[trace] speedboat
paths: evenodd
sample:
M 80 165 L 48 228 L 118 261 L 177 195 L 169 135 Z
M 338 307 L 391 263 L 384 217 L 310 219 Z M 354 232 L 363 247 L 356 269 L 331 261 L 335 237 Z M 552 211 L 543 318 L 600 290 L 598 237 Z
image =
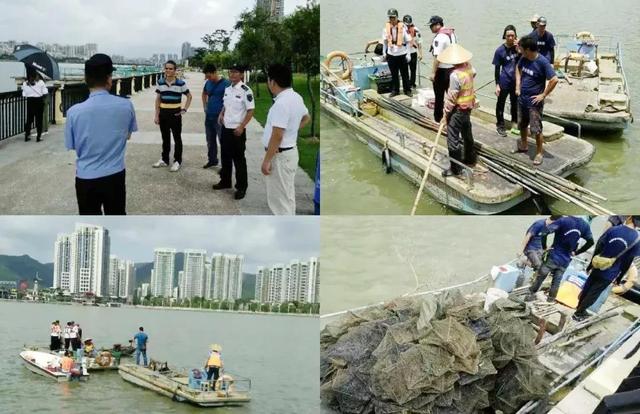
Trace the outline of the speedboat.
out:
M 215 387 L 212 381 L 207 381 L 205 372 L 196 368 L 189 371 L 170 369 L 166 363 L 159 364 L 152 360 L 148 367 L 131 364 L 124 364 L 119 367 L 119 374 L 125 381 L 156 392 L 179 402 L 185 402 L 202 407 L 239 406 L 249 402 L 251 383 L 249 379 L 226 373 L 216 382 Z
M 28 350 L 20 352 L 20 356 L 26 368 L 35 373 L 55 380 L 59 382 L 74 380 L 87 380 L 89 377 L 85 367 L 76 365 L 70 372 L 63 372 L 60 367 L 62 358 L 60 356 L 45 352 Z

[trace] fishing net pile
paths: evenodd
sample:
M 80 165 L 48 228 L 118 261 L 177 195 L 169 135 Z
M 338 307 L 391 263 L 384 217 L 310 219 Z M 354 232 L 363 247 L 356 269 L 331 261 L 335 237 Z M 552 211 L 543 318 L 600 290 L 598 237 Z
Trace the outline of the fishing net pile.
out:
M 538 363 L 534 343 L 536 333 L 530 323 L 530 315 L 524 303 L 502 298 L 492 305 L 490 312 L 484 312 L 482 296 L 466 297 L 456 290 L 435 296 L 397 299 L 387 304 L 348 314 L 340 320 L 327 325 L 321 333 L 321 395 L 324 403 L 338 412 L 366 414 L 419 413 L 429 414 L 478 413 L 488 408 L 514 414 L 526 401 L 543 397 L 548 390 L 549 379 Z

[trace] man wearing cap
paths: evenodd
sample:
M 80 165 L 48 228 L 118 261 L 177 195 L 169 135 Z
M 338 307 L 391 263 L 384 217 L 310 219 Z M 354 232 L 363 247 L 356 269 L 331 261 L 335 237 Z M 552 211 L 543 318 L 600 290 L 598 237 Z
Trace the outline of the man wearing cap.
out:
M 449 157 L 470 166 L 475 166 L 477 157 L 475 152 L 470 115 L 475 103 L 474 82 L 475 70 L 469 62 L 472 57 L 471 53 L 458 44 L 453 44 L 437 56 L 439 62 L 453 65 L 453 69 L 450 75 L 449 87 L 444 105 L 444 114 L 447 126 L 447 142 Z M 443 177 L 460 175 L 462 170 L 459 164 L 452 162 L 450 167 L 442 172 Z
M 230 85 L 229 81 L 218 74 L 216 66 L 212 64 L 206 64 L 203 70 L 206 80 L 202 94 L 202 101 L 206 116 L 205 121 L 205 127 L 208 150 L 208 162 L 202 167 L 206 169 L 218 165 L 217 144 L 218 137 L 221 139 L 221 126 L 218 122 L 218 118 L 223 106 L 223 100 L 225 89 Z
M 421 41 L 421 32 L 414 24 L 410 15 L 405 15 L 403 18 L 403 22 L 406 26 L 408 33 L 411 38 L 410 47 L 409 51 L 411 59 L 409 63 L 409 74 L 411 87 L 416 89 L 417 67 L 418 61 L 422 61 L 423 55 Z
M 536 30 L 537 26 L 537 22 L 540 17 L 538 14 L 534 14 L 530 20 L 530 24 L 533 30 Z
M 109 56 L 98 53 L 85 62 L 85 79 L 90 91 L 88 99 L 71 107 L 67 112 L 65 131 L 65 145 L 68 150 L 75 150 L 77 155 L 76 166 L 76 193 L 80 215 L 126 214 L 125 157 L 126 142 L 137 128 L 134 106 L 128 99 L 111 95 L 113 65 Z
M 296 215 L 295 187 L 294 183 L 299 157 L 296 145 L 299 131 L 309 122 L 310 118 L 308 111 L 301 96 L 292 89 L 292 75 L 290 67 L 282 64 L 271 64 L 267 70 L 268 86 L 274 97 L 274 103 L 269 110 L 263 134 L 263 143 L 266 152 L 261 169 L 265 177 L 268 204 L 273 215 Z
M 181 138 L 182 124 L 182 117 L 187 111 L 192 100 L 192 96 L 186 84 L 183 80 L 176 77 L 177 64 L 172 60 L 165 62 L 164 68 L 165 76 L 158 81 L 156 89 L 155 114 L 155 122 L 160 128 L 162 139 L 162 152 L 161 159 L 152 166 L 155 168 L 165 167 L 169 165 L 169 156 L 171 148 L 171 135 L 173 135 L 174 144 L 174 161 L 169 171 L 175 172 L 180 169 L 182 162 L 182 155 L 183 147 Z M 182 94 L 187 96 L 184 108 L 182 106 Z
M 553 90 L 558 82 L 556 74 L 548 60 L 537 52 L 537 46 L 534 39 L 530 36 L 525 36 L 520 41 L 520 47 L 522 51 L 522 56 L 517 64 L 516 73 L 516 93 L 519 97 L 518 102 L 518 116 L 521 138 L 515 151 L 524 153 L 528 153 L 528 128 L 532 129 L 530 134 L 536 138 L 536 155 L 533 162 L 535 166 L 543 163 L 543 127 L 542 123 L 544 100 Z
M 432 16 L 429 21 L 429 25 L 431 32 L 435 34 L 432 42 L 431 49 L 433 56 L 432 72 L 429 78 L 432 82 L 435 96 L 434 118 L 436 122 L 440 122 L 443 115 L 445 93 L 449 87 L 449 78 L 453 65 L 440 62 L 437 58 L 449 45 L 457 43 L 455 32 L 453 28 L 444 27 L 444 23 L 442 17 L 438 16 Z
M 556 45 L 556 43 L 552 33 L 546 30 L 547 21 L 545 17 L 539 17 L 536 28 L 530 34 L 536 42 L 538 48 L 538 52 L 542 55 L 553 65 L 554 61 L 554 55 L 555 53 L 554 48 Z
M 238 64 L 233 64 L 229 71 L 229 76 L 231 83 L 225 90 L 223 100 L 223 107 L 218 119 L 223 127 L 221 137 L 221 148 L 222 168 L 220 172 L 220 181 L 212 186 L 214 190 L 232 188 L 232 171 L 235 166 L 236 191 L 233 197 L 237 200 L 244 198 L 248 185 L 246 160 L 245 156 L 246 142 L 246 127 L 253 116 L 255 105 L 254 97 L 251 90 L 242 80 L 244 68 Z
M 583 287 L 579 297 L 579 303 L 573 316 L 574 320 L 579 321 L 587 317 L 587 309 L 593 305 L 605 289 L 612 283 L 616 285 L 620 284 L 631 267 L 635 258 L 640 256 L 640 234 L 636 229 L 640 224 L 640 216 L 626 216 L 623 224 L 607 229 L 597 241 L 591 263 L 587 268 L 589 276 Z M 605 269 L 594 263 L 598 256 L 605 258 L 614 259 L 613 263 Z
M 402 77 L 402 84 L 405 95 L 411 96 L 411 86 L 409 78 L 408 65 L 410 58 L 408 46 L 412 39 L 403 23 L 398 21 L 398 13 L 396 9 L 389 9 L 387 13 L 389 20 L 386 24 L 382 33 L 383 55 L 387 62 L 392 76 L 392 91 L 389 97 L 394 97 L 400 93 L 400 77 Z

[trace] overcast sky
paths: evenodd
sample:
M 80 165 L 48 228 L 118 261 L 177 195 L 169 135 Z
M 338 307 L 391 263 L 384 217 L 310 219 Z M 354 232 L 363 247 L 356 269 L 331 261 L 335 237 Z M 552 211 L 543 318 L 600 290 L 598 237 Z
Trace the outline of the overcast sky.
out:
M 111 253 L 121 258 L 142 262 L 153 262 L 153 249 L 157 247 L 175 248 L 179 251 L 190 248 L 206 249 L 208 255 L 215 252 L 245 255 L 245 271 L 254 272 L 257 265 L 270 265 L 281 262 L 287 263 L 292 259 L 305 259 L 319 256 L 319 221 L 317 217 L 301 217 L 287 218 L 281 217 L 141 216 L 81 218 L 60 216 L 0 216 L 0 254 L 11 255 L 27 254 L 43 263 L 53 261 L 54 245 L 57 234 L 73 232 L 76 223 L 102 225 L 108 229 L 111 237 Z
M 181 44 L 187 40 L 194 46 L 203 46 L 200 37 L 217 29 L 232 30 L 238 17 L 243 11 L 254 7 L 257 0 L 49 0 L 0 0 L 0 40 L 8 40 L 68 44 L 98 43 L 98 52 L 123 55 L 127 57 L 150 57 L 155 53 L 180 53 Z M 285 15 L 306 4 L 306 0 L 285 0 Z

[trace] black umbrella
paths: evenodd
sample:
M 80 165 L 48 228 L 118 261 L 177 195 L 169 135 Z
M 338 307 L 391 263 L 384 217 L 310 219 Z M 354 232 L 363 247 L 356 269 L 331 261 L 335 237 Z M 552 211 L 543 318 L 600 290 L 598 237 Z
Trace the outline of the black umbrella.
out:
M 40 49 L 28 44 L 16 46 L 13 55 L 20 61 L 24 63 L 28 70 L 35 70 L 45 77 L 54 80 L 60 79 L 60 73 L 57 62 L 48 54 Z

